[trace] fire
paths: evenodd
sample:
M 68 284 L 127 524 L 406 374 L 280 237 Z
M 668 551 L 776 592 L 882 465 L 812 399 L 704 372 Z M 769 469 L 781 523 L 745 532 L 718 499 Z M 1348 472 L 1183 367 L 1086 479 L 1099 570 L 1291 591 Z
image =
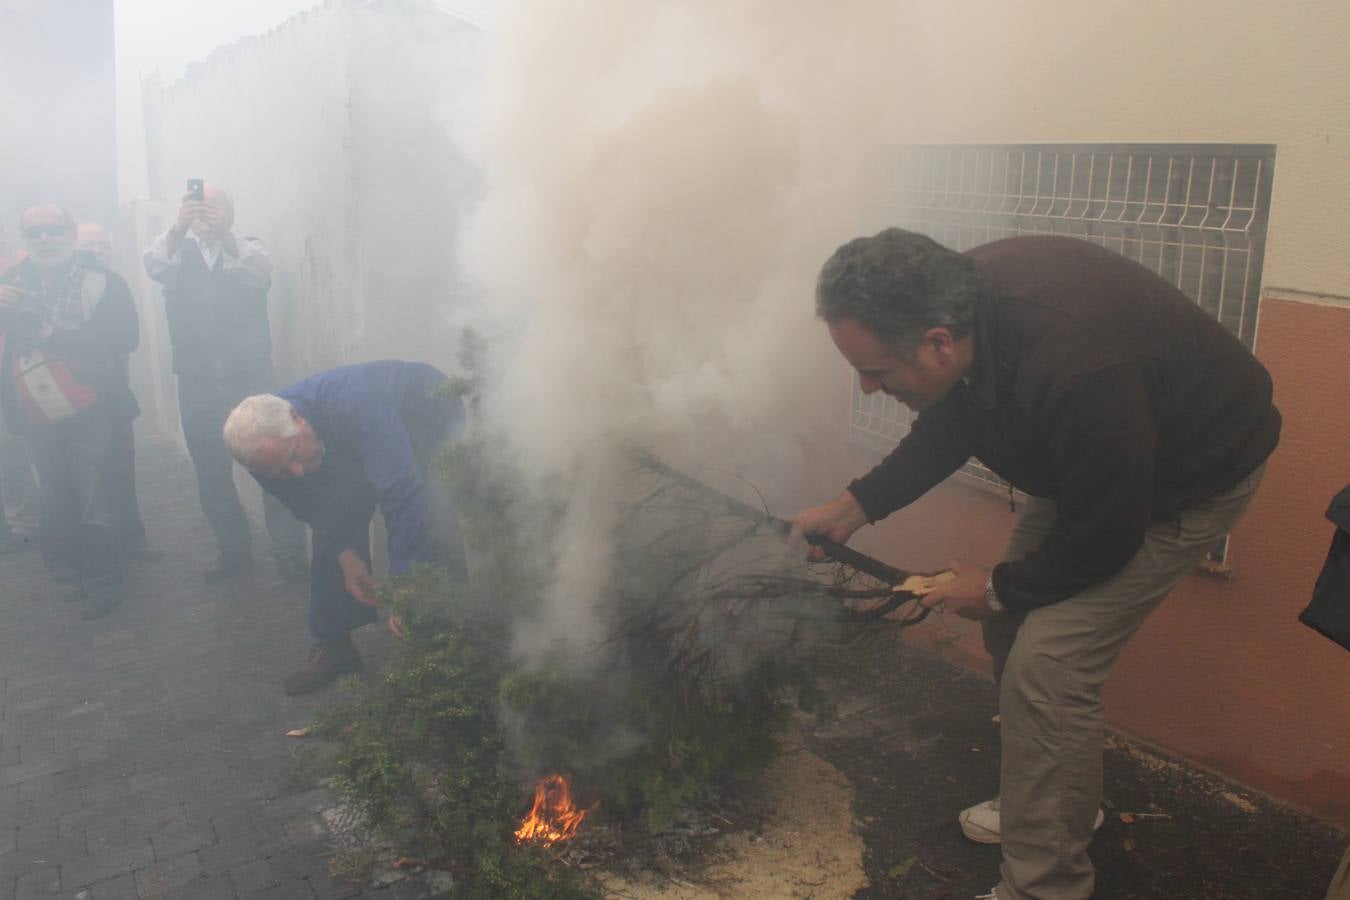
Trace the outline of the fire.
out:
M 529 814 L 515 832 L 517 843 L 539 842 L 546 846 L 572 838 L 590 810 L 583 810 L 576 807 L 571 793 L 569 780 L 559 774 L 553 774 L 540 779 L 536 786 L 533 806 Z

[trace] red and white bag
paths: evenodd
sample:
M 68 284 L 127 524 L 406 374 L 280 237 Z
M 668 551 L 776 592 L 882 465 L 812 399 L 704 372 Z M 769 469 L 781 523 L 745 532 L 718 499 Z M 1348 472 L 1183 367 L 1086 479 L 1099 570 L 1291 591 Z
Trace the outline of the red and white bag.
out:
M 92 406 L 98 399 L 97 391 L 80 380 L 78 366 L 34 347 L 25 355 L 14 354 L 9 363 L 15 394 L 28 427 L 40 427 L 63 421 Z M 107 281 L 100 272 L 87 273 L 81 285 L 81 300 L 87 315 L 102 296 Z M 5 358 L 5 333 L 0 330 L 0 360 Z

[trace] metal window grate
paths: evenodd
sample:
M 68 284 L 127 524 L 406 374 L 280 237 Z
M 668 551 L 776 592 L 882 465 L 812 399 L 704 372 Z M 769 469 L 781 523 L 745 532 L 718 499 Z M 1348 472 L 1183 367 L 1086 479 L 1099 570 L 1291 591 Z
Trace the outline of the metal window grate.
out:
M 1014 235 L 1047 234 L 1071 236 L 1095 242 L 1143 264 L 1172 282 L 1251 347 L 1254 341 L 1264 248 L 1275 161 L 1274 145 L 1143 144 L 924 145 L 895 148 L 888 186 L 875 212 L 884 222 L 921 232 L 958 251 Z M 887 451 L 908 431 L 913 415 L 899 403 L 883 395 L 863 396 L 855 381 L 850 438 L 864 446 Z M 1007 485 L 974 461 L 964 468 L 965 477 L 1005 489 Z

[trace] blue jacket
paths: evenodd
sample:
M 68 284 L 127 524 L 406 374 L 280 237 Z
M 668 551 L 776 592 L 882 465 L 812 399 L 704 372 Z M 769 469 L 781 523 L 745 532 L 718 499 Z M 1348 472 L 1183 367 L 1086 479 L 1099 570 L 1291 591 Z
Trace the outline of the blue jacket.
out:
M 316 557 L 350 548 L 366 554 L 370 520 L 377 505 L 383 513 L 387 530 L 390 574 L 402 574 L 418 562 L 437 561 L 439 551 L 427 468 L 437 450 L 462 430 L 465 414 L 462 400 L 447 393 L 448 376 L 428 364 L 386 360 L 340 367 L 308 377 L 279 392 L 313 428 L 326 452 L 318 470 L 302 478 L 276 479 L 255 476 L 264 489 L 278 497 L 291 512 L 314 529 Z

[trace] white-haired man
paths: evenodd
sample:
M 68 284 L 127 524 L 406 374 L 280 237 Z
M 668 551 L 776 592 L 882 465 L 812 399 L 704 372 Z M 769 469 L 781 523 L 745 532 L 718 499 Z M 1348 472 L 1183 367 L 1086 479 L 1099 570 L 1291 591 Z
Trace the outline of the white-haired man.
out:
M 318 689 L 362 664 L 349 632 L 376 619 L 379 602 L 371 572 L 369 529 L 376 508 L 382 511 L 387 531 L 390 574 L 401 575 L 420 562 L 442 565 L 457 579 L 467 575 L 457 518 L 447 494 L 426 471 L 436 452 L 461 431 L 465 416 L 463 402 L 447 393 L 448 377 L 428 364 L 388 360 L 342 367 L 311 376 L 277 393 L 247 397 L 236 406 L 225 422 L 223 437 L 229 452 L 251 472 L 260 485 L 313 530 L 314 548 L 311 576 L 310 630 L 317 642 L 306 663 L 286 679 L 285 690 L 292 695 Z
M 143 257 L 148 275 L 163 285 L 184 438 L 197 476 L 201 507 L 214 533 L 219 557 L 204 573 L 208 583 L 234 578 L 252 567 L 249 526 L 233 478 L 233 464 L 221 441 L 221 427 L 229 410 L 245 396 L 275 388 L 267 307 L 272 267 L 260 240 L 233 234 L 234 204 L 227 192 L 214 185 L 206 185 L 201 198 L 185 194 L 175 224 L 155 241 Z M 264 516 L 279 574 L 288 581 L 304 580 L 304 529 L 272 499 L 264 497 Z

